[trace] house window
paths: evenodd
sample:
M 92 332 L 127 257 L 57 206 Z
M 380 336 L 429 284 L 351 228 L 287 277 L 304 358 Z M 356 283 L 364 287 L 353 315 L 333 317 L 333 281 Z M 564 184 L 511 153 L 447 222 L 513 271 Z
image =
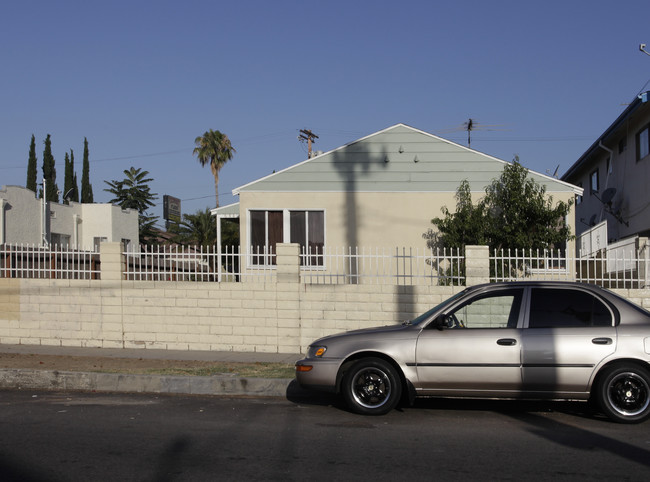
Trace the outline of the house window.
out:
M 599 189 L 599 173 L 598 169 L 594 171 L 593 171 L 590 176 L 590 191 L 593 195 L 593 193 L 598 193 Z
M 290 242 L 300 244 L 301 256 L 301 265 L 319 266 L 323 266 L 324 230 L 324 211 L 291 211 L 289 215 L 290 219 Z
M 650 153 L 650 125 L 647 126 L 638 133 L 636 137 L 637 155 L 637 162 L 647 157 Z
M 250 211 L 250 243 L 252 258 L 252 264 L 257 265 L 276 265 L 276 245 L 283 242 L 283 211 L 260 211 Z
M 582 203 L 583 197 L 584 196 L 578 195 L 576 195 L 576 206 Z M 578 185 L 581 189 L 582 187 L 582 182 L 578 183 Z
M 618 153 L 621 154 L 627 150 L 627 137 L 626 139 L 625 137 L 621 139 L 618 144 Z
M 50 237 L 51 239 L 51 245 L 56 246 L 63 248 L 68 248 L 70 244 L 70 240 L 71 236 L 69 235 L 57 233 L 51 233 Z

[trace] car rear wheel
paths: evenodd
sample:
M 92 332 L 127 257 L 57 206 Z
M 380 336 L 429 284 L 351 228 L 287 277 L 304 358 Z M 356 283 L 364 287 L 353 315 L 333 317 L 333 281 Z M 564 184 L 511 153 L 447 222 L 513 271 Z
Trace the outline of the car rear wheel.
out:
M 633 365 L 619 365 L 609 368 L 604 372 L 597 388 L 597 399 L 602 410 L 610 419 L 622 423 L 639 423 L 650 416 L 650 375 L 646 369 Z
M 366 358 L 357 361 L 350 367 L 344 376 L 342 390 L 343 396 L 350 409 L 358 413 L 370 415 L 384 415 L 396 407 L 401 397 L 402 388 L 400 378 L 396 370 L 390 363 L 378 358 Z

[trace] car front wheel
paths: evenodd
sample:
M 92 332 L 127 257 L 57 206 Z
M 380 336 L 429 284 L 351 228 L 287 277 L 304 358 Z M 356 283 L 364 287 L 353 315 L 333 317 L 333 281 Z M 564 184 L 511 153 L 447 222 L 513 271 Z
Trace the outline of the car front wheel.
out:
M 382 415 L 387 413 L 397 406 L 401 396 L 402 388 L 398 373 L 390 363 L 378 358 L 366 358 L 357 361 L 350 367 L 344 376 L 342 390 L 343 396 L 350 409 L 358 413 L 369 415 Z
M 650 416 L 650 375 L 646 369 L 632 365 L 619 365 L 607 369 L 600 380 L 597 390 L 597 399 L 602 410 L 610 419 L 622 423 L 639 423 Z

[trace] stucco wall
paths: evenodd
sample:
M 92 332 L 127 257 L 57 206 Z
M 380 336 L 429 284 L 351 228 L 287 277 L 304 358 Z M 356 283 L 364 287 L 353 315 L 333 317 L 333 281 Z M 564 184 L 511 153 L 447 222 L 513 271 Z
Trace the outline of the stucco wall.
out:
M 446 205 L 453 213 L 456 205 L 455 192 L 419 193 L 385 193 L 369 192 L 345 193 L 317 192 L 306 195 L 302 193 L 273 193 L 241 192 L 240 197 L 240 217 L 241 246 L 248 246 L 249 233 L 248 214 L 249 210 L 325 210 L 325 246 L 332 248 L 362 247 L 367 248 L 384 248 L 409 247 L 426 249 L 426 242 L 422 235 L 432 226 L 431 219 L 442 216 L 441 208 Z M 566 202 L 574 197 L 573 192 L 556 192 L 550 193 L 555 203 L 562 201 Z M 568 220 L 572 233 L 575 233 L 575 221 L 572 210 Z M 472 193 L 474 203 L 484 196 L 484 192 Z M 568 252 L 574 252 L 573 241 L 568 246 Z M 285 242 L 289 242 L 288 233 L 285 232 Z

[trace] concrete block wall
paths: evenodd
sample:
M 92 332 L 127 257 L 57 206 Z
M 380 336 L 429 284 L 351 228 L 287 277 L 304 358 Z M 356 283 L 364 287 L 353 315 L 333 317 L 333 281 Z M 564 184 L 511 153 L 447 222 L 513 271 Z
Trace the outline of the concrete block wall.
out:
M 319 337 L 347 330 L 398 323 L 422 313 L 463 288 L 439 286 L 346 285 L 312 285 L 299 283 L 297 246 L 281 246 L 278 252 L 280 269 L 276 281 L 235 283 L 152 281 L 127 281 L 122 279 L 121 249 L 114 246 L 102 245 L 102 280 L 56 280 L 0 279 L 0 344 L 28 344 L 90 347 L 294 353 L 304 352 L 309 343 Z M 620 294 L 645 307 L 650 309 L 650 290 L 617 290 Z

